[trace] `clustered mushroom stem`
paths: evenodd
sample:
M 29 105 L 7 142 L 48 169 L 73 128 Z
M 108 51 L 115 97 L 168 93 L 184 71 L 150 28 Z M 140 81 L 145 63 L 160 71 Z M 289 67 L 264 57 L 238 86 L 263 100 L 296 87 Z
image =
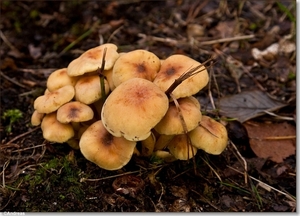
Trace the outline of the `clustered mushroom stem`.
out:
M 178 112 L 183 129 L 185 135 L 187 140 L 187 150 L 188 148 L 187 155 L 188 153 L 187 158 L 189 158 L 189 154 L 190 154 L 189 150 L 189 146 L 193 146 L 192 145 L 189 135 L 188 137 L 188 131 L 187 126 L 181 111 L 180 106 L 177 100 L 173 95 L 174 94 L 170 93 L 170 96 L 173 100 Z M 196 162 L 194 156 L 195 156 L 195 152 L 194 152 L 193 148 L 191 148 L 192 152 L 190 153 L 192 153 L 194 173 L 197 174 L 196 171 Z
M 105 101 L 106 95 L 105 90 L 105 86 L 103 73 L 105 65 L 105 59 L 107 48 L 105 47 L 103 52 L 102 61 L 101 68 L 98 68 L 98 73 L 100 78 L 101 90 L 102 97 Z
M 175 79 L 175 80 L 171 85 L 165 92 L 165 93 L 169 98 L 171 97 L 170 95 L 177 87 L 178 86 L 185 80 L 192 76 L 197 74 L 205 70 L 205 64 L 206 64 L 212 60 L 212 58 L 210 58 L 203 63 L 193 68 L 192 68 L 187 72 L 183 74 L 177 79 Z M 199 70 L 202 66 L 204 68 L 200 70 Z

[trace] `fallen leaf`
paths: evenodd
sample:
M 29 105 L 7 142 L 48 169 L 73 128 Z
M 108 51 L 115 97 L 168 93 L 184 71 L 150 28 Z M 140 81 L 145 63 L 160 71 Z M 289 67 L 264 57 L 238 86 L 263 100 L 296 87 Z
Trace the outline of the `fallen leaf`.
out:
M 250 145 L 252 149 L 257 156 L 261 158 L 269 159 L 275 162 L 280 163 L 286 158 L 296 153 L 296 139 L 291 137 L 296 135 L 296 130 L 294 126 L 285 122 L 281 123 L 268 123 L 248 122 L 244 124 L 247 130 L 250 140 Z
M 241 93 L 235 95 L 222 98 L 215 104 L 219 104 L 219 111 L 221 115 L 229 117 L 234 118 L 241 122 L 244 122 L 248 120 L 265 114 L 264 110 L 265 111 L 274 111 L 283 107 L 287 104 L 271 99 L 267 94 L 263 92 L 258 90 L 252 91 L 245 91 Z

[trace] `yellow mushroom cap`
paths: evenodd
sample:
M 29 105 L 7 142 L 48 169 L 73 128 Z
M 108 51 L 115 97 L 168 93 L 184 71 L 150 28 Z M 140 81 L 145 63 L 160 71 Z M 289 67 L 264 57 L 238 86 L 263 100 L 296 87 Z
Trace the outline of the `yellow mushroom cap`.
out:
M 70 63 L 67 68 L 67 72 L 69 76 L 76 76 L 83 75 L 83 74 L 95 71 L 99 68 L 101 68 L 103 57 L 104 50 L 106 49 L 104 70 L 108 70 L 112 68 L 116 60 L 119 56 L 118 52 L 117 51 L 117 47 L 115 44 L 107 43 L 94 48 L 88 50 L 82 54 L 82 55 L 75 59 L 71 62 Z
M 116 170 L 121 168 L 127 164 L 130 160 L 133 154 L 136 142 L 127 140 L 122 137 L 115 137 L 107 131 L 103 125 L 101 120 L 98 120 L 87 128 L 82 135 L 79 142 L 80 151 L 86 159 L 96 164 L 100 167 L 107 170 Z
M 56 90 L 62 87 L 67 85 L 71 85 L 74 86 L 77 80 L 77 77 L 70 77 L 67 73 L 67 68 L 61 68 L 63 69 L 59 69 L 51 73 L 47 80 L 47 89 L 51 92 Z
M 180 135 L 175 135 L 171 141 L 169 143 L 167 147 L 172 155 L 177 159 L 182 160 L 186 160 L 190 159 L 194 156 L 195 156 L 197 152 L 197 148 L 189 144 L 188 143 L 188 139 L 187 134 L 178 134 Z
M 120 84 L 107 98 L 103 106 L 101 114 L 101 118 L 106 129 L 115 136 L 119 137 L 122 136 L 129 140 L 134 140 L 136 141 L 143 140 L 150 136 L 151 130 L 163 117 L 168 110 L 169 102 L 168 98 L 165 93 L 160 90 L 155 84 L 148 80 L 140 78 L 132 78 Z
M 179 54 L 175 54 L 170 56 L 162 62 L 161 67 L 155 78 L 153 82 L 163 91 L 165 92 L 174 82 L 177 79 L 183 74 L 196 67 L 202 65 L 199 62 L 187 56 Z M 202 71 L 190 77 L 185 80 L 173 90 L 172 94 L 173 94 L 175 98 L 180 98 L 184 97 L 191 96 L 199 92 L 202 88 L 206 86 L 209 80 L 208 73 L 204 66 L 198 69 L 198 71 L 202 70 Z
M 200 125 L 193 130 L 188 133 L 192 143 L 192 145 L 199 149 L 201 149 L 210 154 L 212 154 L 217 155 L 222 153 L 226 147 L 228 142 L 228 136 L 227 131 L 225 126 L 213 119 L 207 116 L 202 115 L 202 121 L 201 119 Z
M 56 112 L 55 112 L 45 115 L 41 124 L 41 128 L 43 133 L 43 137 L 47 140 L 53 142 L 62 143 L 66 142 L 73 137 L 74 137 L 74 130 L 71 124 L 64 124 L 59 122 L 56 117 Z
M 68 102 L 72 100 L 75 94 L 74 86 L 70 85 L 66 85 L 52 92 L 45 93 L 45 94 L 35 99 L 34 104 L 34 109 L 38 111 L 36 112 L 43 113 L 50 113 L 56 111 L 59 107 Z
M 144 50 L 135 50 L 121 55 L 116 61 L 113 67 L 112 79 L 115 86 L 119 85 L 123 82 L 129 79 L 138 77 L 139 78 L 143 78 L 148 80 L 153 81 L 156 75 L 160 68 L 160 60 L 154 53 Z
M 162 119 L 154 128 L 159 134 L 170 135 L 182 134 L 184 133 L 184 129 L 182 123 L 178 110 L 174 102 L 170 102 L 168 110 L 164 117 Z M 190 97 L 180 98 L 177 100 L 180 108 L 181 113 L 187 128 L 186 127 L 187 131 L 190 131 L 197 127 L 199 122 L 200 122 L 202 115 L 200 109 L 200 104 L 197 99 L 191 96 Z
M 97 75 L 92 75 L 88 76 L 84 76 L 80 78 L 77 82 L 75 86 L 75 100 L 79 101 L 86 104 L 91 104 L 96 101 L 100 99 L 102 96 L 102 90 L 101 86 L 100 77 Z M 104 80 L 104 84 L 105 94 L 108 94 L 109 90 L 109 85 L 105 78 Z
M 83 103 L 76 101 L 72 101 L 61 106 L 57 111 L 57 120 L 62 123 L 79 122 L 84 122 L 90 120 L 94 117 L 94 113 L 92 109 L 87 105 Z

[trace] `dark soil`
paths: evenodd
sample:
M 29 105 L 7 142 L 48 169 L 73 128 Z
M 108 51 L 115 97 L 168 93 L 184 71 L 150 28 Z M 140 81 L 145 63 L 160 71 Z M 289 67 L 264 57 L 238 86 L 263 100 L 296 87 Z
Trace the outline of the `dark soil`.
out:
M 165 163 L 148 158 L 134 156 L 128 165 L 118 171 L 106 171 L 86 160 L 78 150 L 74 150 L 66 144 L 50 143 L 44 140 L 40 128 L 30 126 L 34 98 L 44 93 L 47 78 L 54 70 L 65 67 L 83 52 L 102 43 L 115 43 L 119 48 L 118 52 L 125 52 L 137 49 L 147 49 L 162 59 L 176 53 L 187 55 L 202 63 L 213 56 L 215 62 L 208 70 L 213 74 L 210 85 L 196 95 L 200 98 L 209 98 L 209 91 L 213 98 L 220 98 L 248 90 L 261 89 L 287 105 L 282 109 L 274 111 L 279 115 L 295 118 L 296 99 L 295 51 L 278 55 L 271 55 L 259 60 L 253 58 L 251 51 L 254 47 L 263 50 L 291 33 L 290 41 L 295 42 L 295 1 L 234 1 L 230 0 L 212 1 L 182 1 L 178 0 L 154 1 L 142 1 L 136 0 L 120 1 L 14 1 L 2 0 L 1 5 L 1 49 L 1 124 L 0 165 L 1 169 L 0 204 L 0 211 L 41 212 L 236 212 L 296 212 L 296 154 L 289 156 L 281 163 L 258 157 L 251 151 L 242 123 L 230 128 L 230 137 L 238 150 L 231 143 L 221 155 L 211 155 L 199 150 L 194 160 Z M 226 59 L 230 55 L 245 68 L 250 68 L 252 78 L 245 74 L 235 79 Z M 11 117 L 4 117 L 4 112 L 15 109 L 22 112 L 22 117 L 13 122 Z M 261 116 L 253 120 L 261 122 L 283 122 L 287 121 L 270 116 Z M 243 158 L 248 162 L 248 172 L 244 174 Z M 248 39 L 235 39 L 242 35 L 248 35 Z M 232 38 L 227 41 L 213 41 L 221 38 Z M 215 118 L 222 117 L 217 113 L 209 113 Z M 288 124 L 296 125 L 295 121 L 288 121 Z M 73 42 L 73 47 L 66 49 Z M 205 105 L 201 106 L 205 113 Z

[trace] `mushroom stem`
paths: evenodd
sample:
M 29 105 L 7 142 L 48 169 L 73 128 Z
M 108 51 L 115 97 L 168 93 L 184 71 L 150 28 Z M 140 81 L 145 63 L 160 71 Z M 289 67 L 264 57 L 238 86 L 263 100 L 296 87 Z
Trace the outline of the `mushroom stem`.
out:
M 170 99 L 170 95 L 173 91 L 178 86 L 185 80 L 192 76 L 197 74 L 205 70 L 205 64 L 206 64 L 214 59 L 210 58 L 203 63 L 195 67 L 190 69 L 190 70 L 183 74 L 177 79 L 175 79 L 173 83 L 171 85 L 165 92 L 165 93 Z M 200 70 L 199 70 L 202 66 L 204 68 Z

